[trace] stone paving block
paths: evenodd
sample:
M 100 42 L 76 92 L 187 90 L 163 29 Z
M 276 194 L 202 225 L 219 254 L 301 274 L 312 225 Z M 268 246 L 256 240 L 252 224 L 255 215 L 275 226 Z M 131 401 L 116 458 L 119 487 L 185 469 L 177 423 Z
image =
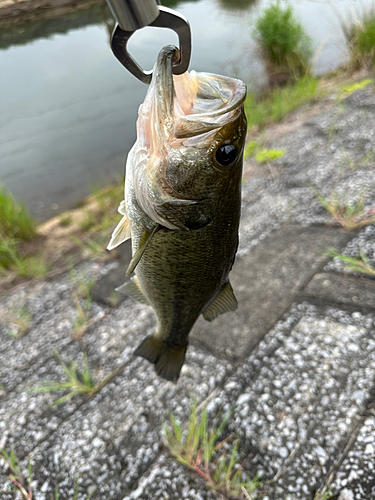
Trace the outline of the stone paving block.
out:
M 322 273 L 316 274 L 303 291 L 303 296 L 308 300 L 312 298 L 323 304 L 332 303 L 344 304 L 355 308 L 375 310 L 375 280 L 371 280 L 363 277 L 359 278 L 334 273 Z
M 209 324 L 201 317 L 194 327 L 190 336 L 194 344 L 207 351 L 234 361 L 242 360 L 291 305 L 296 295 L 322 266 L 329 259 L 322 252 L 327 246 L 334 245 L 338 247 L 344 246 L 350 237 L 337 228 L 321 226 L 304 227 L 293 225 L 285 225 L 244 258 L 236 260 L 230 278 L 239 306 L 235 312 L 225 314 Z
M 39 486 L 43 485 L 44 497 L 39 493 L 38 499 L 49 499 L 48 495 L 57 483 L 63 499 L 68 498 L 69 492 L 74 486 L 74 478 L 81 476 L 82 499 L 87 491 L 97 487 L 97 491 L 92 498 L 120 499 L 159 454 L 161 426 L 168 420 L 169 409 L 181 419 L 186 419 L 188 415 L 192 394 L 196 395 L 198 401 L 204 400 L 219 386 L 232 370 L 231 365 L 190 348 L 181 379 L 177 384 L 162 381 L 156 377 L 152 367 L 139 358 L 133 358 L 120 375 L 89 402 L 77 408 L 70 416 L 60 423 L 56 430 L 37 446 L 29 455 L 36 471 L 35 476 Z
M 357 257 L 362 253 L 366 256 L 372 266 L 375 267 L 375 225 L 369 225 L 361 230 L 358 234 L 354 236 L 340 253 L 341 253 L 350 257 Z M 350 271 L 343 261 L 337 258 L 335 258 L 327 264 L 324 269 L 326 271 L 333 271 L 343 273 L 346 275 L 350 274 L 359 276 L 359 273 Z
M 373 315 L 349 314 L 339 310 L 329 308 L 325 310 L 304 304 L 293 307 L 285 321 L 278 324 L 257 347 L 231 378 L 226 381 L 223 391 L 209 405 L 209 410 L 214 413 L 222 405 L 226 410 L 235 402 L 235 410 L 230 425 L 232 431 L 240 433 L 243 452 L 248 453 L 254 449 L 259 451 L 249 465 L 254 473 L 258 472 L 263 479 L 277 480 L 267 488 L 266 500 L 307 499 L 313 496 L 314 489 L 319 487 L 347 442 L 372 393 L 375 376 L 375 336 Z
M 224 500 L 224 497 L 204 485 L 204 481 L 200 479 L 197 475 L 189 472 L 186 468 L 164 455 L 162 455 L 140 480 L 137 485 L 137 488 L 133 490 L 130 494 L 124 497 L 123 500 L 133 500 L 137 499 L 142 500 L 170 500 L 174 499 L 201 500 Z
M 375 500 L 375 416 L 369 415 L 365 420 L 358 433 L 354 446 L 352 446 L 336 474 L 332 486 L 334 492 L 346 489 L 350 491 L 353 496 L 353 500 Z

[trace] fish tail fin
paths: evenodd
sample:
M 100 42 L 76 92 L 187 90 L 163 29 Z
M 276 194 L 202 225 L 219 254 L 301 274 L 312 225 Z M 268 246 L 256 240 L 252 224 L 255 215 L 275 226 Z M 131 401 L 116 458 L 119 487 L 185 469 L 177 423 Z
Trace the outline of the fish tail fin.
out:
M 187 345 L 180 348 L 175 348 L 169 347 L 163 342 L 159 340 L 153 335 L 152 335 L 145 338 L 143 341 L 134 352 L 135 355 L 140 356 L 144 358 L 155 365 L 155 371 L 160 377 L 173 382 L 176 382 L 178 378 L 185 359 L 185 354 L 187 349 Z

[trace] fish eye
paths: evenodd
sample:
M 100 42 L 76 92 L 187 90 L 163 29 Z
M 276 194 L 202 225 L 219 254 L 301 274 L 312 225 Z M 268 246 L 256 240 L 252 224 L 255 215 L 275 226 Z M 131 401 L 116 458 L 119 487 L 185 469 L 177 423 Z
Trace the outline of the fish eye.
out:
M 227 144 L 227 145 L 220 146 L 217 150 L 215 154 L 215 158 L 217 162 L 220 166 L 228 166 L 233 163 L 237 156 L 237 150 L 235 146 L 231 144 Z

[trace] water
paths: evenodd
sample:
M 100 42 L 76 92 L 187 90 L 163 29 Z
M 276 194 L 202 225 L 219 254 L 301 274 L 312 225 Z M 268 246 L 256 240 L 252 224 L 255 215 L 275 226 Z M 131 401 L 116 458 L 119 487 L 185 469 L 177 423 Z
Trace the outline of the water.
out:
M 105 186 L 123 174 L 126 155 L 135 140 L 135 125 L 138 107 L 145 95 L 146 86 L 137 80 L 124 69 L 113 55 L 109 46 L 109 34 L 113 24 L 105 6 L 95 6 L 91 10 L 68 16 L 36 22 L 15 33 L 2 33 L 0 37 L 0 180 L 9 189 L 41 220 L 73 206 L 96 186 Z M 175 8 L 189 19 L 193 35 L 193 51 L 190 68 L 205 71 L 240 77 L 256 88 L 265 83 L 262 64 L 257 60 L 251 34 L 254 21 L 270 0 L 212 0 L 176 1 L 162 2 Z M 359 2 L 351 0 L 322 1 L 314 0 L 290 0 L 314 42 L 316 50 L 314 69 L 316 73 L 324 73 L 343 64 L 347 56 L 337 14 L 345 17 Z M 129 43 L 129 50 L 145 68 L 151 68 L 159 48 L 168 43 L 177 44 L 177 37 L 172 31 L 148 27 L 136 33 Z M 370 5 L 373 0 L 360 2 Z

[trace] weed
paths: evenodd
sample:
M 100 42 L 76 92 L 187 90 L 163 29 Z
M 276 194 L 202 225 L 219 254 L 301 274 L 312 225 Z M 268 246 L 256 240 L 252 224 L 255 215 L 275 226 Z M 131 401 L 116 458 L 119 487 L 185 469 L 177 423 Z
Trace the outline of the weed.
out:
M 256 160 L 260 163 L 264 163 L 271 162 L 281 157 L 285 154 L 285 150 L 262 149 L 259 153 L 256 154 Z
M 36 236 L 36 223 L 29 214 L 24 205 L 17 202 L 6 188 L 0 186 L 0 234 L 3 238 L 8 237 L 6 238 L 16 239 L 24 241 L 29 240 Z
M 259 145 L 257 141 L 252 140 L 246 144 L 244 151 L 244 159 L 245 159 L 254 155 L 259 148 Z
M 372 83 L 373 83 L 373 80 L 371 79 L 365 79 L 360 82 L 358 82 L 348 86 L 344 86 L 343 89 L 344 93 L 347 95 L 348 95 L 358 90 L 364 89 L 367 86 Z
M 64 215 L 60 217 L 60 219 L 59 224 L 63 227 L 67 227 L 71 225 L 73 221 L 73 219 L 71 215 Z
M 83 395 L 90 398 L 98 392 L 124 368 L 125 364 L 120 365 L 108 375 L 100 382 L 95 380 L 91 373 L 86 353 L 84 353 L 82 366 L 79 370 L 78 364 L 73 361 L 68 365 L 62 361 L 57 351 L 54 354 L 61 366 L 65 374 L 66 381 L 45 381 L 42 386 L 33 388 L 28 391 L 33 392 L 51 392 L 63 390 L 67 390 L 68 393 L 56 400 L 50 407 L 57 406 L 64 403 L 72 398 L 76 396 Z
M 22 473 L 20 465 L 19 460 L 13 449 L 8 454 L 3 448 L 0 452 L 0 456 L 8 469 L 10 473 L 8 477 L 12 483 L 14 490 L 19 491 L 25 500 L 32 500 L 33 496 L 33 491 L 31 485 L 33 481 L 31 467 L 30 462 L 28 459 L 27 470 L 27 479 L 23 473 Z
M 11 316 L 10 321 L 12 325 L 16 328 L 10 332 L 10 335 L 15 338 L 20 338 L 24 336 L 29 330 L 32 317 L 32 314 L 25 306 L 17 310 L 14 310 Z
M 332 194 L 329 199 L 324 198 L 315 188 L 313 190 L 318 200 L 333 217 L 345 230 L 350 231 L 375 223 L 375 208 L 364 210 L 364 201 L 362 197 L 353 203 L 347 202 L 342 203 L 336 194 Z
M 37 492 L 32 489 L 33 478 L 32 469 L 29 458 L 27 465 L 27 478 L 22 472 L 19 459 L 13 449 L 8 454 L 3 448 L 0 452 L 0 456 L 5 464 L 10 473 L 8 476 L 12 484 L 14 490 L 20 492 L 24 500 L 32 500 Z M 73 500 L 77 500 L 78 496 L 78 492 L 79 480 L 77 479 L 75 486 Z M 54 500 L 59 500 L 59 491 L 56 485 L 55 490 Z M 95 490 L 85 497 L 85 500 L 89 500 L 95 492 Z
M 304 76 L 294 84 L 288 85 L 282 88 L 276 88 L 259 100 L 254 93 L 249 92 L 245 101 L 245 111 L 248 123 L 249 130 L 253 127 L 257 126 L 261 128 L 271 123 L 277 122 L 284 118 L 289 112 L 319 96 L 319 91 L 318 80 L 309 76 Z
M 224 416 L 219 425 L 220 415 L 216 417 L 210 429 L 208 427 L 207 408 L 203 410 L 202 415 L 198 417 L 198 409 L 197 404 L 193 402 L 186 432 L 171 413 L 170 418 L 170 426 L 166 426 L 164 430 L 164 440 L 172 455 L 182 464 L 195 472 L 207 482 L 208 486 L 232 499 L 256 499 L 259 485 L 257 479 L 243 479 L 244 473 L 238 454 L 238 439 L 234 442 L 231 454 L 228 454 L 224 447 L 233 436 L 231 435 L 226 439 L 218 441 L 230 417 L 229 413 Z
M 332 258 L 336 258 L 343 263 L 345 268 L 351 271 L 357 272 L 365 274 L 372 276 L 375 276 L 375 269 L 366 255 L 361 251 L 359 256 L 355 257 L 351 257 L 340 253 L 334 248 L 330 248 L 324 253 Z
M 291 80 L 295 80 L 309 72 L 309 66 L 312 55 L 312 44 L 311 40 L 307 35 L 303 27 L 295 16 L 293 9 L 290 5 L 283 9 L 278 1 L 266 9 L 256 23 L 254 31 L 254 37 L 265 62 L 271 85 L 285 83 Z
M 86 211 L 86 216 L 79 224 L 80 228 L 85 231 L 89 230 L 98 224 L 98 220 L 95 216 L 91 211 Z
M 357 11 L 354 17 L 354 20 L 346 21 L 341 20 L 341 26 L 348 45 L 350 56 L 350 65 L 351 69 L 370 68 L 374 67 L 375 63 L 375 5 L 367 9 L 363 9 L 362 12 Z
M 315 495 L 313 500 L 328 500 L 334 496 L 334 495 L 332 492 L 332 488 L 330 487 L 325 486 L 323 489 L 316 491 Z
M 0 269 L 13 269 L 20 277 L 32 278 L 36 277 L 39 278 L 45 276 L 48 271 L 47 267 L 44 261 L 41 257 L 33 256 L 23 256 L 19 251 L 16 240 L 12 238 L 4 237 L 0 234 Z
M 105 252 L 105 243 L 100 243 L 93 239 L 88 238 L 83 241 L 76 236 L 72 236 L 72 239 L 77 246 L 80 247 L 84 255 L 89 258 L 98 257 L 104 257 L 102 256 L 108 257 L 108 253 Z
M 80 277 L 73 267 L 72 267 L 69 273 L 70 277 L 70 280 L 74 287 L 78 296 L 82 298 L 86 299 L 91 302 L 91 291 L 94 286 L 96 282 L 96 278 L 89 278 L 86 274 L 81 272 Z M 88 308 L 91 306 L 88 304 Z

